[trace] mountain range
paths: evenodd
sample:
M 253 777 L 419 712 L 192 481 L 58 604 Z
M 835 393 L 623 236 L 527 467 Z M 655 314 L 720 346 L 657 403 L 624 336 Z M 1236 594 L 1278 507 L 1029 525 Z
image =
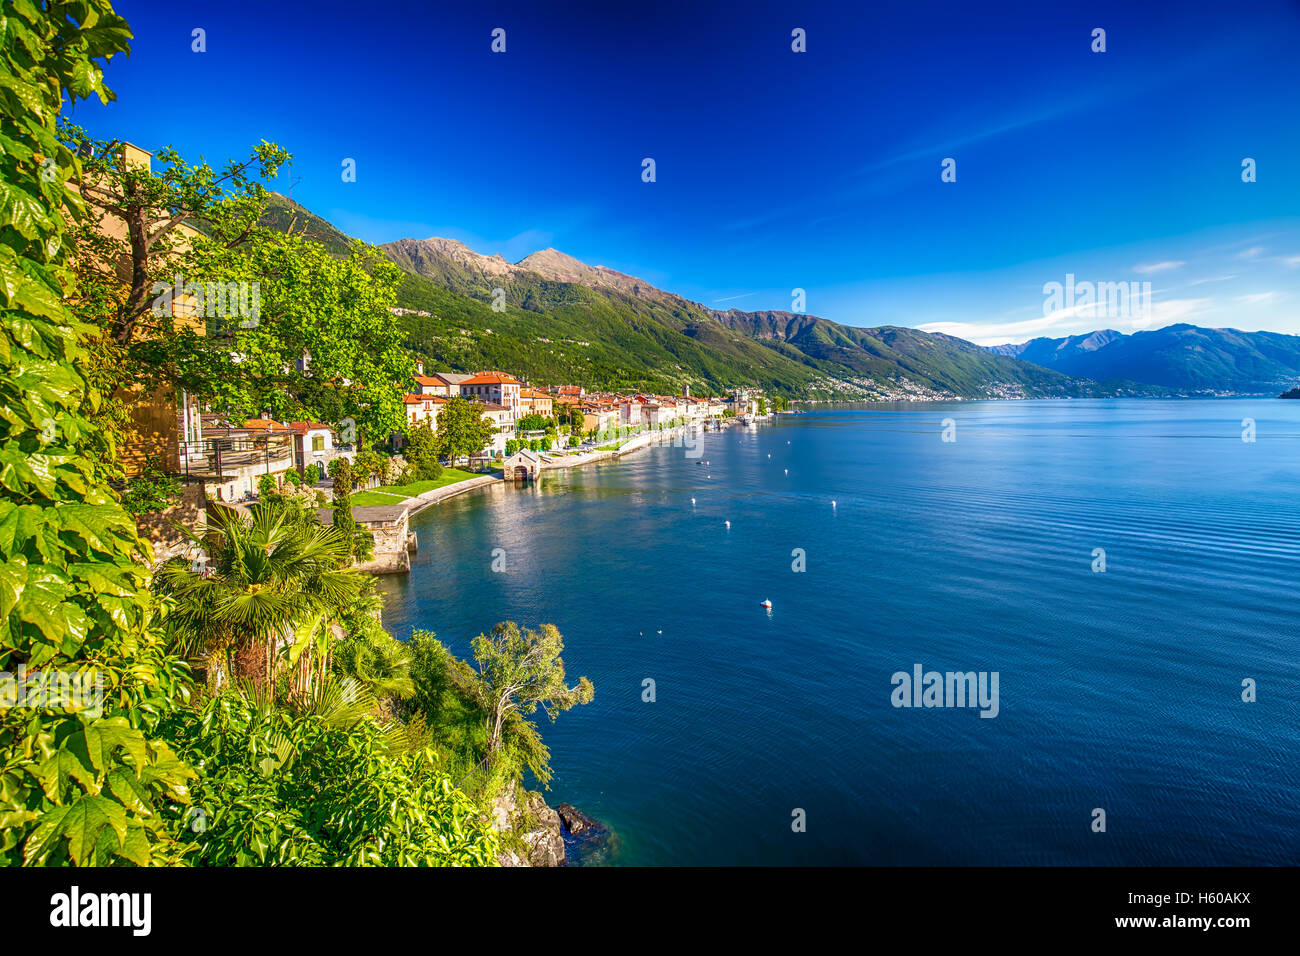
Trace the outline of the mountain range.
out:
M 1182 392 L 1205 393 L 1271 394 L 1300 382 L 1300 336 L 1268 332 L 1251 332 L 1176 324 L 1161 329 L 1127 334 L 1108 329 L 1062 338 L 1039 338 L 1020 344 L 989 347 L 994 354 L 1021 359 L 1077 377 L 1101 381 L 1124 379 Z
M 517 262 L 477 253 L 449 238 L 407 239 L 378 247 L 405 273 L 398 295 L 399 321 L 409 349 L 431 367 L 462 371 L 499 367 L 537 382 L 579 384 L 591 390 L 645 389 L 660 392 L 716 393 L 732 386 L 754 385 L 791 397 L 837 400 L 916 400 L 953 398 L 1088 397 L 1179 394 L 1184 391 L 1241 390 L 1248 379 L 1259 392 L 1277 391 L 1269 382 L 1296 382 L 1300 337 L 1179 327 L 1128 336 L 1113 331 L 985 348 L 952 336 L 893 326 L 860 329 L 810 315 L 779 311 L 716 310 L 604 266 L 592 266 L 553 248 L 536 252 Z M 279 194 L 273 194 L 263 224 L 306 235 L 342 255 L 354 240 L 323 219 Z

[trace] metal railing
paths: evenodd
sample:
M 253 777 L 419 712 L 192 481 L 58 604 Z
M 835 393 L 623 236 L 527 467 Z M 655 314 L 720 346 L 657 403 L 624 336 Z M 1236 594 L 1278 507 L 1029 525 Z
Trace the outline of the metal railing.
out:
M 264 468 L 266 472 L 279 469 L 286 461 L 292 465 L 295 459 L 294 435 L 290 434 L 255 436 L 244 434 L 228 434 L 205 438 L 200 441 L 184 442 L 148 441 L 125 444 L 119 448 L 119 458 L 128 477 L 140 474 L 152 465 L 170 474 L 209 480 L 223 480 L 251 468 Z

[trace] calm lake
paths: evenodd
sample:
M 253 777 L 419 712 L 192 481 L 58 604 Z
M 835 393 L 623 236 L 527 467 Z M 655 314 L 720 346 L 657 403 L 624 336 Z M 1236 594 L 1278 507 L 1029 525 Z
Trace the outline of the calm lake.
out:
M 538 488 L 499 486 L 437 504 L 412 520 L 421 545 L 409 576 L 383 578 L 386 626 L 403 639 L 414 626 L 429 628 L 465 657 L 471 638 L 500 620 L 555 624 L 565 637 L 568 675 L 592 678 L 596 700 L 542 727 L 555 772 L 547 802 L 571 802 L 618 832 L 612 864 L 1074 864 L 1163 865 L 1300 863 L 1300 655 L 1295 587 L 1300 573 L 1300 401 L 1258 400 L 969 402 L 824 410 L 700 437 L 698 449 L 656 446 L 607 464 L 544 474 Z M 892 674 L 922 671 L 998 673 L 997 716 L 981 717 L 980 707 L 894 707 Z M 493 549 L 505 549 L 505 571 L 493 572 Z M 1105 810 L 1105 832 L 1094 832 L 1094 809 Z M 1255 702 L 1242 701 L 1245 680 L 1255 681 Z M 1254 420 L 1254 441 L 1243 441 L 1243 419 Z M 806 832 L 791 830 L 796 810 L 806 816 Z M 643 701 L 645 680 L 654 680 L 654 702 Z

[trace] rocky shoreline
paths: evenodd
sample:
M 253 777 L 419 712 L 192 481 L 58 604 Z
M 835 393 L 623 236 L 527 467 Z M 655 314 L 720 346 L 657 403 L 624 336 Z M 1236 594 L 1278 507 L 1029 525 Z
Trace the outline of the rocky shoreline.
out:
M 505 845 L 497 857 L 502 867 L 553 867 L 603 862 L 615 843 L 612 831 L 604 824 L 567 803 L 551 808 L 540 793 L 526 791 L 514 783 L 508 790 L 493 799 L 490 808 L 492 828 L 504 838 Z

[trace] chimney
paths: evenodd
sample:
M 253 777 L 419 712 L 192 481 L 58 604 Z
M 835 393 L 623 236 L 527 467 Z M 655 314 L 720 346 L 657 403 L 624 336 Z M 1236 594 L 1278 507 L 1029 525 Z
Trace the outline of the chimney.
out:
M 424 364 L 422 360 L 417 360 L 416 365 L 417 375 L 422 376 L 424 375 Z

